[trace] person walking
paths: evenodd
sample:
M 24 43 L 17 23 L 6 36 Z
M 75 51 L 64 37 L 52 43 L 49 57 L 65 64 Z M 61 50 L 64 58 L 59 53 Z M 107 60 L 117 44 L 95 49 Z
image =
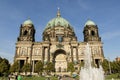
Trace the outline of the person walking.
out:
M 18 75 L 17 80 L 22 80 L 22 76 L 20 75 Z

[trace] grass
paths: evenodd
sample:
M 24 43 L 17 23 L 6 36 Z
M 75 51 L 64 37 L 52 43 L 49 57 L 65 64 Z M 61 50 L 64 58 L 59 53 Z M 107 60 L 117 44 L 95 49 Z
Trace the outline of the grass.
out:
M 33 76 L 31 77 L 22 77 L 22 80 L 46 80 L 48 78 L 44 77 L 40 76 L 40 77 Z M 8 78 L 6 77 L 0 77 L 0 80 L 8 80 Z M 50 77 L 51 80 L 58 80 L 57 77 Z
M 33 76 L 31 77 L 23 77 L 23 79 L 21 80 L 46 80 L 48 78 L 44 77 L 40 76 L 40 77 Z M 112 80 L 113 77 L 115 79 L 113 80 L 120 80 L 120 78 L 118 79 L 118 75 L 120 75 L 120 73 L 118 74 L 119 73 L 115 74 L 107 75 L 105 77 L 105 80 Z M 6 77 L 0 77 L 0 80 L 8 80 L 8 78 Z M 50 77 L 51 80 L 58 80 L 57 77 Z M 75 78 L 80 79 L 78 77 Z
M 45 77 L 23 77 L 23 80 L 45 80 Z
M 112 79 L 112 78 L 120 80 L 120 76 L 119 79 L 118 79 L 118 75 L 119 77 L 120 73 L 115 73 L 117 74 L 113 74 L 105 76 L 105 77 L 107 80 Z
M 8 78 L 6 77 L 0 77 L 0 80 L 8 80 Z
M 44 77 L 40 77 L 42 76 L 38 77 L 32 76 L 34 77 L 23 77 L 23 80 L 46 80 L 48 78 Z M 55 77 L 50 77 L 51 80 L 57 80 L 57 78 Z

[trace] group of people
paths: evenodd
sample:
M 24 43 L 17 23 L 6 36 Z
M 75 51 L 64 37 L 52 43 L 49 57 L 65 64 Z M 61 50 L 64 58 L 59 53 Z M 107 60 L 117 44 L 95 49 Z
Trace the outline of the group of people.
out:
M 58 80 L 62 80 L 62 76 L 58 76 Z
M 58 80 L 62 80 L 62 76 L 58 76 Z M 51 80 L 49 77 L 45 80 Z
M 16 76 L 12 75 L 12 74 L 8 76 L 8 80 L 13 80 L 13 76 L 14 76 L 14 79 L 17 80 L 22 80 L 22 76 L 20 75 L 14 75 Z

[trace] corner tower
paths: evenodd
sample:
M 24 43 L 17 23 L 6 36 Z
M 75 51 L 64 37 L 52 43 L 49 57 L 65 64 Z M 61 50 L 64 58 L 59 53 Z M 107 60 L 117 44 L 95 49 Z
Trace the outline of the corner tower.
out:
M 35 39 L 34 35 L 35 37 L 35 31 L 34 26 L 31 20 L 29 19 L 25 21 L 21 24 L 20 29 L 20 33 L 18 38 L 17 39 L 16 46 L 16 50 L 14 60 L 19 62 L 20 67 L 19 71 L 20 69 L 20 72 L 25 63 L 30 63 L 31 65 L 32 61 L 32 56 L 33 44 L 35 41 L 34 37 Z
M 101 37 L 99 37 L 98 27 L 97 26 L 92 20 L 88 20 L 85 24 L 84 31 L 83 29 L 84 38 L 84 42 L 86 42 L 90 44 L 91 51 L 92 55 L 93 62 L 97 68 L 98 66 L 99 68 L 99 64 L 103 61 L 104 57 L 103 50 L 103 44 L 101 40 Z
M 35 40 L 34 35 L 35 37 L 35 31 L 34 26 L 31 20 L 29 19 L 25 21 L 24 21 L 20 28 L 20 34 L 18 38 L 18 41 L 30 41 L 34 42 Z
M 84 36 L 84 40 L 85 42 L 94 41 L 101 41 L 101 38 L 99 37 L 98 28 L 96 24 L 91 20 L 88 20 L 85 24 L 84 31 L 83 32 Z

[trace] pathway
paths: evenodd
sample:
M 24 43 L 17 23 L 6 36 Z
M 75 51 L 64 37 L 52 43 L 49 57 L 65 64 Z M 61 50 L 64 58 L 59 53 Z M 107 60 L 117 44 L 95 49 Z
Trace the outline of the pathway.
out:
M 76 79 L 68 77 L 63 77 L 62 80 L 79 80 L 77 79 Z

